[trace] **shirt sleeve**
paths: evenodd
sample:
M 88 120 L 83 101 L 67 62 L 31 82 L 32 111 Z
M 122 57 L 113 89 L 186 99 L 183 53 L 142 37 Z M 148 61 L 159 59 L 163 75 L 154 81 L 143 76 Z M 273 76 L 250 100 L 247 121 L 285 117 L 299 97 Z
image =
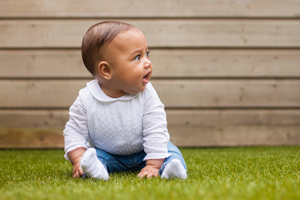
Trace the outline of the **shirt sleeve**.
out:
M 69 113 L 70 117 L 69 120 L 66 124 L 65 128 L 63 132 L 64 132 L 65 149 L 65 153 L 64 157 L 68 160 L 69 160 L 67 153 L 77 148 L 82 147 L 87 148 L 88 133 L 88 129 L 87 116 L 86 110 L 80 98 L 80 96 L 77 97 L 77 98 L 71 107 L 70 106 Z
M 143 137 L 144 141 L 143 145 L 146 156 L 143 160 L 156 159 L 163 159 L 168 157 L 172 154 L 170 154 L 168 152 L 167 146 L 170 138 L 167 128 L 167 124 L 166 115 L 164 108 L 164 106 L 160 100 L 154 88 L 150 85 L 146 92 L 144 107 L 143 124 Z

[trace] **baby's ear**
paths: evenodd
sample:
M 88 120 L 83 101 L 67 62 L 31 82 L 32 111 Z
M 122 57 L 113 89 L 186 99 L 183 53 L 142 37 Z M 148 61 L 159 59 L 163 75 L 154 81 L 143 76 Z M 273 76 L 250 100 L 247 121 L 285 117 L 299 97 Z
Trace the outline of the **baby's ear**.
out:
M 112 78 L 111 68 L 108 62 L 104 61 L 101 61 L 98 66 L 98 71 L 99 73 L 104 79 L 109 80 Z

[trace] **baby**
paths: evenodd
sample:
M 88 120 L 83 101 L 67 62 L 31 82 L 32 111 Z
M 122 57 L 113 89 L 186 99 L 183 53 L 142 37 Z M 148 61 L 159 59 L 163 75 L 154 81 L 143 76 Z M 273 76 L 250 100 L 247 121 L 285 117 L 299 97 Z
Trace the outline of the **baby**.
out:
M 134 171 L 141 170 L 138 174 L 139 178 L 161 176 L 161 178 L 177 178 L 186 179 L 187 175 L 185 162 L 178 148 L 169 141 L 170 137 L 167 128 L 166 113 L 164 107 L 150 81 L 153 69 L 149 56 L 149 51 L 145 37 L 139 29 L 129 24 L 121 22 L 106 21 L 93 25 L 84 36 L 82 44 L 82 56 L 85 67 L 96 79 L 87 83 L 86 87 L 80 90 L 79 95 L 69 110 L 70 118 L 64 129 L 65 147 L 65 156 L 73 165 L 73 178 L 84 176 L 105 180 L 109 180 L 109 173 L 124 171 Z

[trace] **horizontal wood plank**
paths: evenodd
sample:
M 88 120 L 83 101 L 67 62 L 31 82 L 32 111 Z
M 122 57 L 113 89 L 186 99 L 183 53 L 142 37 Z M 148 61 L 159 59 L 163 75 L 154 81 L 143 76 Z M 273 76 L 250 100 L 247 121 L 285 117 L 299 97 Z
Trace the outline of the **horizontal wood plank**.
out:
M 62 131 L 61 129 L 39 129 L 33 128 L 35 129 L 17 128 L 0 128 L 0 148 L 15 148 L 13 149 L 21 148 L 63 148 L 64 146 L 64 140 L 63 136 Z
M 272 78 L 276 77 L 283 78 L 296 78 L 300 77 L 300 50 L 260 50 L 254 49 L 242 50 L 214 49 L 176 50 L 164 49 L 166 50 L 152 49 L 150 55 L 150 59 L 154 67 L 153 78 L 178 78 L 187 77 L 198 78 L 217 77 L 215 78 L 229 77 Z M 81 54 L 80 50 L 0 50 L 0 78 L 90 78 L 91 76 L 84 66 L 81 58 Z
M 257 146 L 296 145 L 300 145 L 300 125 L 296 126 L 282 126 L 267 127 L 265 126 L 249 127 L 238 126 L 232 127 L 170 127 L 169 129 L 171 137 L 171 141 L 176 145 L 180 147 L 212 147 L 245 146 Z
M 274 109 L 234 109 L 236 110 L 228 109 L 207 109 L 203 110 L 199 109 L 186 109 L 188 110 L 181 109 L 166 109 L 168 124 L 168 126 L 176 127 L 174 126 L 183 127 L 227 127 L 242 126 L 246 127 L 251 126 L 264 126 L 268 127 L 277 126 L 292 126 L 300 124 L 300 109 L 282 109 L 278 110 Z
M 92 78 L 91 74 L 86 70 L 83 63 L 80 50 L 0 50 L 0 60 L 2 61 L 0 64 L 0 78 Z
M 274 108 L 278 107 L 283 108 L 300 108 L 300 80 L 215 80 L 153 80 L 152 83 L 156 89 L 163 103 L 169 108 L 232 108 Z M 76 98 L 80 89 L 85 87 L 87 80 L 0 80 L 0 108 L 68 108 Z
M 169 130 L 171 138 L 170 140 L 178 147 L 219 147 L 242 146 L 271 146 L 294 145 L 300 145 L 300 126 L 294 125 L 296 126 L 280 126 L 268 127 L 264 126 L 244 127 L 243 126 L 227 127 L 169 127 Z M 62 129 L 32 129 L 20 128 L 22 129 L 14 128 L 0 128 L 0 148 L 15 148 L 13 149 L 22 148 L 64 148 L 64 141 L 62 131 Z
M 168 107 L 180 107 L 203 108 L 217 107 L 220 108 L 232 107 L 239 108 L 247 107 L 251 108 L 262 107 L 266 107 L 270 108 L 277 107 L 283 107 L 288 108 L 299 107 L 300 103 L 300 92 L 300 80 L 170 80 L 157 80 L 153 83 L 162 101 Z
M 255 109 L 237 110 L 223 109 L 219 110 L 215 109 L 207 109 L 203 110 L 199 109 L 166 109 L 168 126 L 175 127 L 175 126 L 182 127 L 213 127 L 246 126 L 289 126 L 300 125 L 300 109 L 282 109 L 278 110 L 274 109 Z M 63 129 L 66 123 L 69 119 L 68 109 L 63 109 L 61 110 L 0 110 L 0 128 L 28 128 L 49 129 L 53 128 L 58 129 Z
M 167 113 L 168 127 L 171 137 L 171 141 L 176 145 L 180 147 L 203 147 L 238 146 L 283 145 L 300 145 L 300 110 L 271 110 L 255 109 L 253 110 L 166 110 Z M 68 110 L 0 110 L 0 148 L 63 148 L 64 145 L 62 132 L 65 124 L 68 119 Z
M 224 47 L 228 48 L 232 47 L 245 48 L 243 47 L 272 48 L 300 48 L 300 20 L 224 20 L 220 19 L 216 20 L 192 20 L 188 19 L 182 20 L 153 20 L 125 20 L 125 21 L 138 27 L 145 35 L 148 41 L 149 47 L 166 48 L 188 47 L 192 48 L 217 47 Z M 81 45 L 82 38 L 87 29 L 92 25 L 100 21 L 100 20 L 0 20 L 0 48 L 79 48 Z
M 54 0 L 50 1 L 30 0 L 8 0 L 10 1 L 0 0 L 0 17 L 65 17 L 69 18 L 76 17 L 132 17 L 136 18 L 139 17 L 223 17 L 300 17 L 300 2 L 297 0 L 266 0 L 262 1 L 250 0 L 237 1 L 225 0 L 220 1 L 220 0 L 166 0 L 162 1 L 158 0 L 146 1 L 141 1 L 137 0 L 131 1 L 114 0 L 106 1 L 101 1 L 95 0 L 85 1 L 63 0 L 65 1 Z

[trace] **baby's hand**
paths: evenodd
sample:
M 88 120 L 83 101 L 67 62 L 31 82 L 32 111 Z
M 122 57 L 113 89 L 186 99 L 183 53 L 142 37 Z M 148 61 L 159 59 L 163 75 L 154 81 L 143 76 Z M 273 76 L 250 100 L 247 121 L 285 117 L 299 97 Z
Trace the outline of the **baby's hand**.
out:
M 152 166 L 147 166 L 145 167 L 144 167 L 138 175 L 138 177 L 142 179 L 142 178 L 147 177 L 147 178 L 156 177 L 159 175 L 159 169 L 156 168 Z
M 73 168 L 73 178 L 77 178 L 83 176 L 84 173 L 80 165 L 81 157 L 80 157 L 74 161 Z
M 161 167 L 164 161 L 164 159 L 151 159 L 146 161 L 146 165 L 141 171 L 138 175 L 138 177 L 142 178 L 147 177 L 147 178 L 156 177 L 159 175 L 159 170 Z

